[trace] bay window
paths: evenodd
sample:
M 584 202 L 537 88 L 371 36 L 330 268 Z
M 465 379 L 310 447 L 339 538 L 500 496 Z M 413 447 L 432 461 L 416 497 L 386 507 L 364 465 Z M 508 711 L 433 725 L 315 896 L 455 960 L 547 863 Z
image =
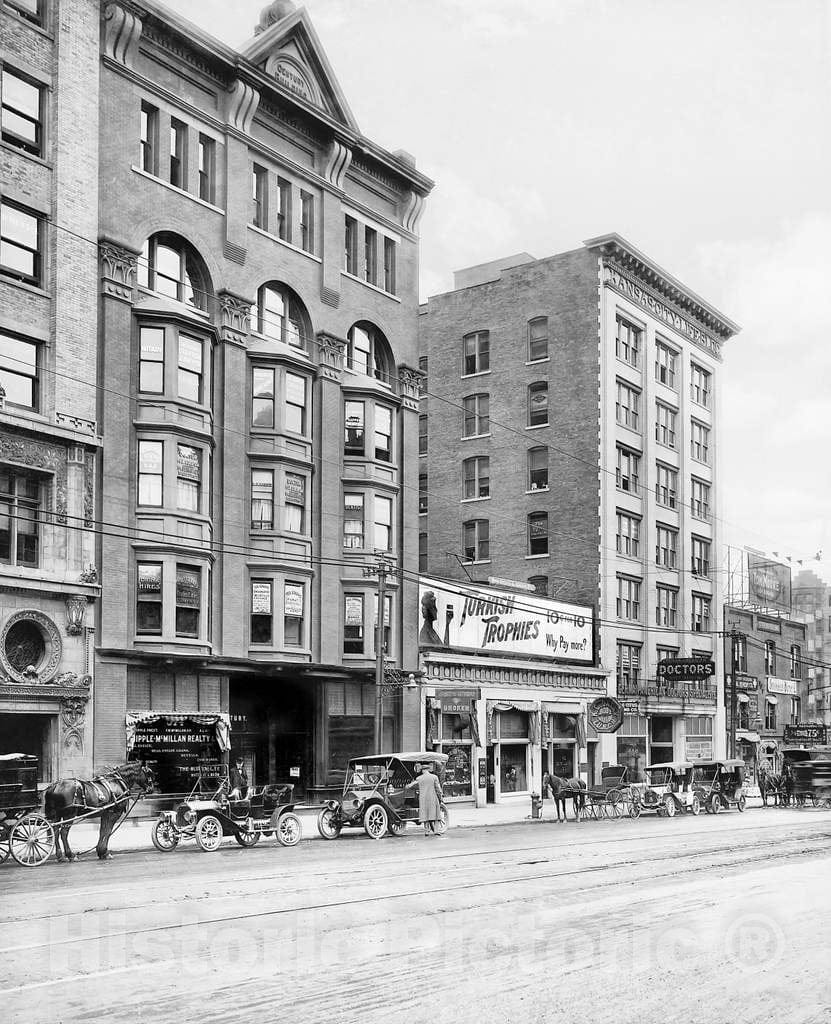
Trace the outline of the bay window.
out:
M 274 527 L 274 474 L 272 469 L 252 469 L 251 476 L 251 531 L 272 530 Z

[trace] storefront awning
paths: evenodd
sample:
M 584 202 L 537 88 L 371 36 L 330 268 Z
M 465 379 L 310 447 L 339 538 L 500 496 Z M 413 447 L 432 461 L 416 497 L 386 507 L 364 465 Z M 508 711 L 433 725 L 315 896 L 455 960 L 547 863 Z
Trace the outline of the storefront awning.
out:
M 774 695 L 768 694 L 766 697 L 766 702 L 771 705 L 776 705 L 778 702 L 778 698 Z
M 750 699 L 748 695 L 744 693 L 737 693 L 737 699 L 738 703 L 745 704 L 749 703 Z
M 756 744 L 760 742 L 760 737 L 758 732 L 748 731 L 739 731 L 737 734 L 737 738 L 741 741 Z

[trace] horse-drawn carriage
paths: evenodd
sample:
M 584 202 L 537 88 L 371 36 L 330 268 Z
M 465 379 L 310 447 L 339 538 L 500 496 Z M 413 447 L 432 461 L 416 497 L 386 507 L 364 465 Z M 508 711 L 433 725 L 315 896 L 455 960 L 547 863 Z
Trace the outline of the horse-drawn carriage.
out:
M 640 791 L 629 782 L 629 770 L 626 766 L 611 765 L 602 769 L 600 787 L 588 787 L 584 794 L 583 813 L 584 819 L 617 819 L 622 817 L 639 818 L 641 811 Z
M 188 797 L 172 810 L 162 811 L 151 829 L 151 840 L 160 852 L 170 852 L 176 849 L 180 841 L 194 839 L 202 851 L 216 852 L 225 837 L 232 836 L 241 847 L 250 848 L 256 845 L 262 836 L 275 836 L 282 846 L 294 846 L 300 841 L 302 834 L 301 821 L 294 812 L 293 784 L 267 785 L 253 790 L 248 798 L 231 800 L 227 777 L 207 779 L 199 776 Z
M 740 759 L 729 759 L 700 762 L 695 763 L 693 771 L 693 788 L 706 812 L 712 814 L 717 814 L 722 810 L 735 806 L 740 812 L 744 811 L 746 804 L 746 793 L 744 775 L 746 768 L 745 762 Z
M 0 864 L 10 856 L 18 863 L 24 866 L 37 866 L 45 862 L 51 854 L 55 843 L 53 827 L 40 811 L 40 798 L 37 787 L 38 759 L 30 755 L 13 753 L 0 756 Z
M 790 786 L 794 803 L 798 806 L 810 805 L 827 808 L 831 807 L 831 754 L 827 751 L 792 751 L 787 763 L 791 781 Z M 797 758 L 793 753 L 810 755 L 815 753 L 820 756 Z

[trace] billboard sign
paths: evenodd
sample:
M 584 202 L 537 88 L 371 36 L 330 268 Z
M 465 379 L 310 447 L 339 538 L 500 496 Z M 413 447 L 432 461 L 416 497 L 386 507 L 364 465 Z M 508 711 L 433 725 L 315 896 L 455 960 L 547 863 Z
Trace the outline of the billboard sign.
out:
M 500 591 L 474 583 L 458 583 L 421 577 L 419 587 L 421 618 L 419 646 L 426 647 L 508 653 L 586 664 L 594 663 L 592 607 L 566 604 L 533 595 Z
M 780 608 L 791 612 L 791 571 L 789 566 L 769 560 L 748 552 L 747 556 L 748 568 L 748 602 L 766 608 Z

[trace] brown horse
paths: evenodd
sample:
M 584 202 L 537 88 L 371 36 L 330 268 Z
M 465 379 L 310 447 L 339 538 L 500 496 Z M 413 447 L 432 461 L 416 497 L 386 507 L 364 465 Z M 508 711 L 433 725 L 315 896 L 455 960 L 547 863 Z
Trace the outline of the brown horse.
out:
M 579 779 L 575 778 L 566 779 L 558 776 L 544 773 L 542 783 L 543 794 L 549 790 L 555 803 L 558 821 L 568 821 L 566 800 L 571 799 L 576 822 L 580 822 L 581 815 L 585 808 L 585 801 L 586 783 Z M 560 814 L 561 806 L 563 816 L 561 820 Z
M 54 826 L 56 859 L 61 863 L 65 858 L 72 862 L 77 855 L 69 848 L 68 833 L 73 823 L 78 819 L 100 817 L 99 835 L 96 851 L 100 860 L 109 859 L 113 856 L 108 850 L 108 842 L 117 822 L 127 813 L 132 792 L 137 788 L 142 795 L 153 790 L 155 783 L 152 770 L 143 762 L 135 761 L 112 768 L 91 780 L 63 779 L 50 785 L 44 793 L 44 814 Z

